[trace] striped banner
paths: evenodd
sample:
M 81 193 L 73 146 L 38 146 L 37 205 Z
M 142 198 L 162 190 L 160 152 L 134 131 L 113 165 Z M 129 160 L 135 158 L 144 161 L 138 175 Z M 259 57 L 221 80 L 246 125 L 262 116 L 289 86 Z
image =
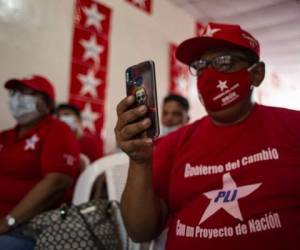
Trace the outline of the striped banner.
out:
M 102 139 L 104 120 L 104 108 L 107 79 L 107 73 L 108 57 L 111 11 L 109 8 L 93 0 L 77 0 L 75 5 L 74 22 L 73 49 L 72 53 L 69 101 L 81 109 L 83 127 L 90 132 L 99 135 L 103 143 L 103 137 Z

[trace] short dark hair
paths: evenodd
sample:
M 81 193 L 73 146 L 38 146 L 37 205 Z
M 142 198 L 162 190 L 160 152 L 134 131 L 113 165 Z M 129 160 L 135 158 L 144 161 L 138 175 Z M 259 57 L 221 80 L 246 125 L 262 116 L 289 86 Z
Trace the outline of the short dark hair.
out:
M 78 107 L 72 104 L 66 103 L 62 103 L 58 105 L 57 106 L 55 110 L 56 114 L 57 113 L 61 110 L 65 110 L 66 109 L 71 111 L 80 119 L 81 119 L 81 115 L 80 111 Z
M 163 100 L 163 104 L 165 104 L 170 101 L 174 101 L 178 103 L 186 112 L 188 112 L 190 107 L 188 100 L 184 97 L 179 95 L 174 94 L 170 94 L 166 96 Z

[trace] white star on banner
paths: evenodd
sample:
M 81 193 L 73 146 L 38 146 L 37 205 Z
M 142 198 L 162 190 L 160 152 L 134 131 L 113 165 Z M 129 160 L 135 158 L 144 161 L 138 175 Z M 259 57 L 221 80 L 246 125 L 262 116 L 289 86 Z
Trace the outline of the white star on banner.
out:
M 180 75 L 175 78 L 174 79 L 176 86 L 177 90 L 181 91 L 185 91 L 187 87 L 187 79 L 182 75 Z
M 26 144 L 24 148 L 25 151 L 30 150 L 28 149 L 35 150 L 36 144 L 40 139 L 39 138 L 35 133 L 33 136 L 26 140 Z
M 228 89 L 227 82 L 226 80 L 224 81 L 219 80 L 218 83 L 219 83 L 216 87 L 220 89 L 220 91 L 222 91 L 226 89 Z
M 184 66 L 181 62 L 176 59 L 175 58 L 174 68 L 175 70 L 182 71 L 184 67 Z
M 95 124 L 96 120 L 100 118 L 101 116 L 100 114 L 92 111 L 92 108 L 90 103 L 86 103 L 82 112 L 82 125 L 85 129 L 86 128 L 92 132 L 96 132 Z
M 97 41 L 96 36 L 94 35 L 92 35 L 89 40 L 80 40 L 80 44 L 83 46 L 85 51 L 83 55 L 83 60 L 92 59 L 97 63 L 100 61 L 100 52 L 101 54 L 104 50 L 104 48 L 103 46 L 98 44 Z
M 145 8 L 145 1 L 147 0 L 132 0 L 132 4 L 133 3 L 143 8 Z
M 211 29 L 210 25 L 209 24 L 206 28 L 206 30 L 204 34 L 201 35 L 204 37 L 213 37 L 213 35 L 217 32 L 221 30 L 222 29 L 217 28 L 215 29 Z
M 199 224 L 203 223 L 207 219 L 215 213 L 222 208 L 229 214 L 233 217 L 242 221 L 243 219 L 239 206 L 238 200 L 249 195 L 257 189 L 259 188 L 262 183 L 259 183 L 237 187 L 236 183 L 235 183 L 230 174 L 231 173 L 227 173 L 223 175 L 223 189 L 215 190 L 204 193 L 205 196 L 210 199 L 210 202 L 199 222 Z
M 85 14 L 87 18 L 86 19 L 85 25 L 86 27 L 93 26 L 99 31 L 99 27 L 101 31 L 102 29 L 101 23 L 104 19 L 105 21 L 105 15 L 103 15 L 99 12 L 97 7 L 96 4 L 91 4 L 93 5 L 89 8 L 87 7 L 83 7 L 83 11 Z
M 79 74 L 77 77 L 81 83 L 82 85 L 80 92 L 81 95 L 86 95 L 84 94 L 90 93 L 92 97 L 97 97 L 97 88 L 101 83 L 101 79 L 98 79 L 96 78 L 93 70 L 89 69 L 87 74 L 86 75 L 82 74 Z

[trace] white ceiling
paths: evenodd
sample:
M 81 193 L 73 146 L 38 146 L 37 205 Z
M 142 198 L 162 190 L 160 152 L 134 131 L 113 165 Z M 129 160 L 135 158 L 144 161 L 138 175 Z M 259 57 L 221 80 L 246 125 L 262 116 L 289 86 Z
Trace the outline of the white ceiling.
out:
M 255 36 L 261 45 L 261 58 L 277 73 L 286 77 L 292 77 L 292 79 L 297 79 L 299 85 L 300 77 L 300 4 L 299 0 L 168 0 L 188 12 L 198 20 L 205 24 L 210 21 L 238 24 Z

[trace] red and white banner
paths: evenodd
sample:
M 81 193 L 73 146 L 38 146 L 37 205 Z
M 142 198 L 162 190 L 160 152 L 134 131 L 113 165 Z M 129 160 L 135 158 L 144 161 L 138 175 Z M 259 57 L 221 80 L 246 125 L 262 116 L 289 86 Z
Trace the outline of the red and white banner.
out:
M 109 38 L 110 28 L 111 10 L 98 2 L 91 0 L 77 0 L 75 5 L 74 24 L 73 49 L 72 55 L 71 74 L 69 101 L 79 107 L 82 113 L 82 124 L 85 129 L 102 137 L 104 118 L 105 91 L 107 83 L 107 70 L 108 60 Z
M 152 10 L 152 8 L 153 0 L 125 0 L 125 1 L 130 3 L 131 4 L 135 6 L 141 10 L 145 11 L 146 13 L 151 14 Z
M 188 97 L 190 84 L 189 85 L 190 80 L 190 76 L 188 67 L 176 59 L 175 54 L 177 46 L 175 44 L 171 43 L 170 42 L 169 49 L 169 60 L 170 70 L 169 75 L 170 79 L 169 84 L 169 93 L 172 93 Z
M 195 32 L 196 36 L 198 36 L 202 35 L 205 29 L 205 28 L 204 24 L 198 21 L 197 21 L 195 25 Z

